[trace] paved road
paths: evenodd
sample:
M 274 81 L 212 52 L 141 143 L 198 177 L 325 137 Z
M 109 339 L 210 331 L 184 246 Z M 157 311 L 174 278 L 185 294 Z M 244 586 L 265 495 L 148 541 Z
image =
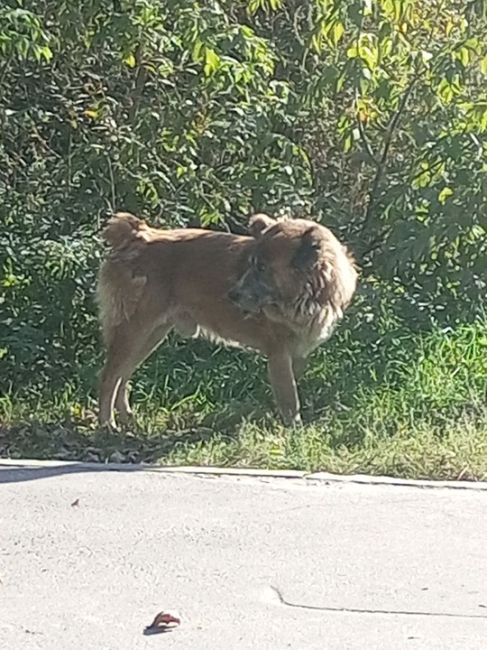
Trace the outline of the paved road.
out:
M 183 476 L 143 471 L 92 471 L 81 468 L 21 469 L 0 466 L 0 649 L 5 650 L 137 650 L 141 649 L 228 650 L 437 650 L 487 650 L 487 491 L 473 491 L 345 484 L 335 485 L 302 480 Z M 182 625 L 168 635 L 144 636 L 144 628 L 161 609 L 178 610 Z

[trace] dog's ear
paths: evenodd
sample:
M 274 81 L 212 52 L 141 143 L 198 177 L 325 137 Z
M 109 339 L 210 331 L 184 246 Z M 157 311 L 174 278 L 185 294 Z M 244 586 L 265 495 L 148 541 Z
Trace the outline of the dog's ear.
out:
M 312 226 L 301 235 L 301 240 L 292 261 L 293 265 L 298 268 L 309 268 L 315 266 L 321 257 L 324 241 L 322 233 L 318 226 Z
M 276 223 L 274 219 L 265 214 L 261 213 L 258 213 L 251 216 L 249 220 L 249 228 L 251 235 L 257 238 L 262 234 L 264 230 Z

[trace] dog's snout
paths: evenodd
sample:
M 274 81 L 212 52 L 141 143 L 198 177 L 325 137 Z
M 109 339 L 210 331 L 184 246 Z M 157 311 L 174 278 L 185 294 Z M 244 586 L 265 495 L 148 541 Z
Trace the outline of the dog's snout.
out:
M 236 288 L 232 288 L 228 293 L 228 297 L 230 301 L 234 303 L 238 303 L 241 298 L 241 292 Z

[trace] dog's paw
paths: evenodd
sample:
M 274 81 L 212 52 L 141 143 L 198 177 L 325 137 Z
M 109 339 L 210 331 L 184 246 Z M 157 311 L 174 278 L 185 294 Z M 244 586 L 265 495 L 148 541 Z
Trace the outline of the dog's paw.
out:
M 109 434 L 118 433 L 120 432 L 120 429 L 114 419 L 111 420 L 106 422 L 100 422 L 99 425 L 99 431 L 101 432 L 105 432 Z
M 290 428 L 301 428 L 303 425 L 302 419 L 300 414 L 298 412 L 298 414 L 286 416 L 287 417 L 283 417 L 283 422 L 285 427 Z

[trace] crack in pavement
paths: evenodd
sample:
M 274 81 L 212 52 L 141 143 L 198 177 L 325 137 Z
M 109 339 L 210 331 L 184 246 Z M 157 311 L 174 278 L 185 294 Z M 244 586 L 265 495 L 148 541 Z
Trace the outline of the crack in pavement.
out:
M 406 616 L 441 617 L 461 619 L 482 619 L 487 621 L 487 615 L 481 614 L 467 614 L 447 612 L 436 612 L 405 610 L 396 610 L 374 609 L 345 607 L 322 606 L 294 603 L 286 600 L 279 589 L 273 585 L 270 585 L 270 588 L 278 598 L 280 604 L 292 608 L 316 611 L 361 614 L 395 615 Z

